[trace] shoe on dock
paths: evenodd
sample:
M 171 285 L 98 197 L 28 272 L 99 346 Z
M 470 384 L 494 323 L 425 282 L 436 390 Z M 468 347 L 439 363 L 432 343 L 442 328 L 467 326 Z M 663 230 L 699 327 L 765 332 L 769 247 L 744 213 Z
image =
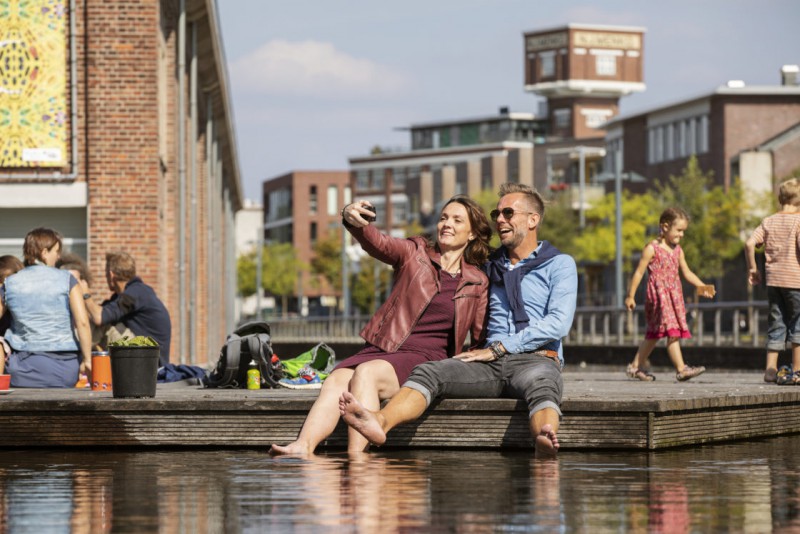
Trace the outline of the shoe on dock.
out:
M 685 365 L 683 369 L 675 374 L 678 381 L 686 381 L 697 376 L 698 376 L 706 371 L 706 368 L 703 366 L 694 366 Z

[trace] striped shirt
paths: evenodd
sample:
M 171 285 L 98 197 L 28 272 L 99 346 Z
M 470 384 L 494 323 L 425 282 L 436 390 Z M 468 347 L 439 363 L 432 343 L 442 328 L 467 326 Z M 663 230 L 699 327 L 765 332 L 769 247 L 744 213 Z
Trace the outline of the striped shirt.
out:
M 757 246 L 765 245 L 766 269 L 766 280 L 767 286 L 800 289 L 800 213 L 787 213 L 779 212 L 765 218 L 754 231 L 751 237 L 755 241 Z

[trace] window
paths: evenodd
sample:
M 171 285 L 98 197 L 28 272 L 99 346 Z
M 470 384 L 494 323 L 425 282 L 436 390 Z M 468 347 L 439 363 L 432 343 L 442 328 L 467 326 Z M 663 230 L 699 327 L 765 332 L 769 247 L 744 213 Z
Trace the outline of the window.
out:
M 600 76 L 616 76 L 616 56 L 612 55 L 596 55 L 596 74 Z
M 317 239 L 317 223 L 315 222 L 311 222 L 310 225 L 310 241 L 312 244 L 316 243 Z
M 392 170 L 393 189 L 404 189 L 406 184 L 407 174 L 407 169 L 404 167 L 397 167 Z
M 377 169 L 372 169 L 372 181 L 371 188 L 375 190 L 383 190 L 385 182 L 385 169 L 381 168 Z
M 317 195 L 317 188 L 315 185 L 311 185 L 309 192 L 309 208 L 310 214 L 317 214 L 317 206 L 318 202 Z
M 555 52 L 544 52 L 540 54 L 540 77 L 544 78 L 547 77 L 551 77 L 555 76 Z
M 330 185 L 332 186 L 328 186 L 327 193 L 327 216 L 334 216 L 339 214 L 338 205 L 338 188 L 334 185 Z
M 365 190 L 369 188 L 369 170 L 362 169 L 355 171 L 356 177 L 356 188 L 359 192 Z
M 565 108 L 554 110 L 555 128 L 567 128 L 570 126 L 571 116 L 571 109 Z
M 403 225 L 407 223 L 407 209 L 408 207 L 406 202 L 394 202 L 392 205 L 392 225 Z

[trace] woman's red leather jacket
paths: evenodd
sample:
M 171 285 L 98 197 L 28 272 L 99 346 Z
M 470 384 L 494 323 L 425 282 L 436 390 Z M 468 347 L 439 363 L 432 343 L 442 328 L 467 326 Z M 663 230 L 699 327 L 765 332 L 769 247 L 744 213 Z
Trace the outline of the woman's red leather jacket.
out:
M 421 237 L 413 237 L 405 239 L 393 238 L 382 233 L 371 224 L 359 229 L 346 224 L 345 226 L 368 254 L 381 262 L 394 266 L 393 288 L 387 300 L 377 311 L 360 333 L 364 340 L 386 352 L 396 352 L 410 334 L 419 319 L 439 289 L 439 280 L 434 263 L 439 264 L 441 255 L 433 248 L 428 247 L 427 240 Z M 471 333 L 471 346 L 483 344 L 487 317 L 489 281 L 485 274 L 478 268 L 461 260 L 462 278 L 455 295 L 455 352 L 460 353 L 466 340 L 467 333 Z

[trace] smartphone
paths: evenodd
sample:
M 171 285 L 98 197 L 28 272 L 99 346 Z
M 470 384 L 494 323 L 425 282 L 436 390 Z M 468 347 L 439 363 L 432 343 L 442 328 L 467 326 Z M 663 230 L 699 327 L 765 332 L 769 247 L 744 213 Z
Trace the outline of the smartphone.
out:
M 375 222 L 377 218 L 375 215 L 371 216 L 367 215 L 362 216 L 366 221 L 371 222 Z M 366 209 L 374 213 L 376 213 L 376 208 L 373 206 L 364 206 L 365 208 Z

